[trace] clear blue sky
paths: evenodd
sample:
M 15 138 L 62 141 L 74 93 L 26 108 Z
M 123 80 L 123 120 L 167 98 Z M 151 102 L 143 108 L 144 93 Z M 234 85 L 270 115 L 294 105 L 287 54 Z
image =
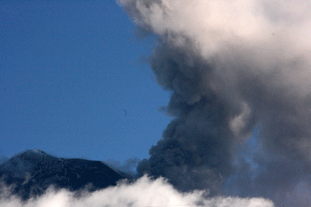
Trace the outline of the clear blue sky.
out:
M 148 151 L 151 145 L 156 144 L 169 121 L 169 117 L 158 111 L 159 107 L 167 104 L 169 95 L 158 86 L 148 65 L 141 60 L 149 56 L 156 42 L 151 38 L 141 40 L 135 39 L 135 26 L 114 0 L 89 1 L 85 0 L 67 1 L 5 1 L 1 0 L 0 6 L 0 154 L 9 157 L 27 149 L 39 149 L 60 157 L 76 157 L 97 160 L 103 160 L 114 159 L 122 162 L 128 158 L 137 157 L 141 159 L 148 157 Z

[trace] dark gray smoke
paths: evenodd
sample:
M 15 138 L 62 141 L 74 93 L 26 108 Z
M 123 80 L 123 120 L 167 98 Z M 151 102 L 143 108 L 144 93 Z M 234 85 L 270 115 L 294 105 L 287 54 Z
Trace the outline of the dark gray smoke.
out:
M 278 206 L 309 206 L 311 194 L 310 182 L 311 134 L 311 46 L 310 36 L 311 16 L 311 1 L 243 0 L 229 1 L 217 0 L 119 0 L 120 4 L 131 17 L 140 29 L 157 35 L 159 44 L 152 55 L 150 64 L 158 82 L 165 90 L 169 90 L 172 95 L 166 110 L 174 119 L 166 128 L 160 141 L 150 149 L 150 158 L 140 162 L 137 168 L 139 175 L 148 174 L 155 177 L 164 176 L 180 190 L 209 189 L 210 195 L 221 194 L 245 196 L 261 196 L 272 199 Z
M 115 170 L 120 174 L 125 177 L 131 176 L 135 176 L 136 172 L 136 168 L 140 160 L 137 158 L 132 158 L 128 159 L 123 163 L 122 164 L 118 161 L 117 161 L 110 159 L 103 162 Z
M 176 118 L 169 124 L 163 134 L 163 139 L 150 149 L 150 160 L 144 160 L 138 167 L 138 172 L 142 174 L 147 173 L 156 176 L 163 176 L 169 178 L 172 183 L 179 189 L 183 190 L 204 189 L 208 186 L 213 192 L 218 189 L 224 178 L 230 175 L 232 158 L 231 153 L 231 147 L 234 135 L 228 127 L 228 123 L 232 111 L 229 105 L 218 97 L 217 94 L 210 90 L 206 90 L 205 83 L 205 77 L 208 77 L 212 71 L 212 67 L 201 60 L 196 54 L 188 53 L 186 48 L 181 49 L 172 47 L 168 44 L 163 42 L 156 50 L 152 58 L 151 63 L 153 70 L 157 77 L 158 81 L 164 88 L 172 91 L 171 100 L 166 109 L 169 114 Z M 184 47 L 191 47 L 191 42 L 190 44 Z M 193 61 L 190 66 L 189 61 Z

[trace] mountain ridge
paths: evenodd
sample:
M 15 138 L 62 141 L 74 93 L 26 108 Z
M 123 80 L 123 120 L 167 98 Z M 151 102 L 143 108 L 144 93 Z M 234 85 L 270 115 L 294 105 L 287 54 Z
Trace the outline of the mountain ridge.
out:
M 76 158 L 59 158 L 48 154 L 41 150 L 27 150 L 14 156 L 0 165 L 0 180 L 5 186 L 9 186 L 12 194 L 20 196 L 24 200 L 41 195 L 51 186 L 56 189 L 64 188 L 71 191 L 87 190 L 92 192 L 96 190 L 116 185 L 119 180 L 131 178 L 131 176 L 124 173 L 122 175 L 102 162 Z

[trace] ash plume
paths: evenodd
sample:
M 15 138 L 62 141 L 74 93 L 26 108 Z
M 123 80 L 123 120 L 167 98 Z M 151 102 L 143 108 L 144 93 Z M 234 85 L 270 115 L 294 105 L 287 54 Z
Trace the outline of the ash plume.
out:
M 171 98 L 165 110 L 174 118 L 164 131 L 162 139 L 150 149 L 150 158 L 140 162 L 137 169 L 139 175 L 148 174 L 155 177 L 165 176 L 179 190 L 188 191 L 199 189 L 210 189 L 210 196 L 222 194 L 244 196 L 261 196 L 272 199 L 279 206 L 308 206 L 310 202 L 310 189 L 311 105 L 311 41 L 310 36 L 311 16 L 311 1 L 243 0 L 228 1 L 221 0 L 118 0 L 120 4 L 141 30 L 158 36 L 158 45 L 151 56 L 150 64 L 158 82 L 164 89 L 171 92 Z

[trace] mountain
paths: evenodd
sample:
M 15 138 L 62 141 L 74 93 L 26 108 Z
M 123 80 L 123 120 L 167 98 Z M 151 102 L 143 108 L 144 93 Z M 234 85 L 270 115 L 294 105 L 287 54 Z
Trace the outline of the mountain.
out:
M 26 200 L 31 197 L 40 195 L 44 193 L 48 187 L 52 186 L 57 189 L 61 188 L 65 188 L 71 191 L 78 191 L 86 188 L 90 191 L 92 191 L 110 186 L 116 185 L 117 181 L 130 177 L 125 174 L 121 174 L 115 171 L 100 161 L 93 161 L 82 159 L 72 159 L 58 158 L 47 154 L 40 150 L 28 150 L 13 157 L 0 165 L 0 178 L 2 182 L 11 187 L 10 192 L 19 196 L 24 200 Z

